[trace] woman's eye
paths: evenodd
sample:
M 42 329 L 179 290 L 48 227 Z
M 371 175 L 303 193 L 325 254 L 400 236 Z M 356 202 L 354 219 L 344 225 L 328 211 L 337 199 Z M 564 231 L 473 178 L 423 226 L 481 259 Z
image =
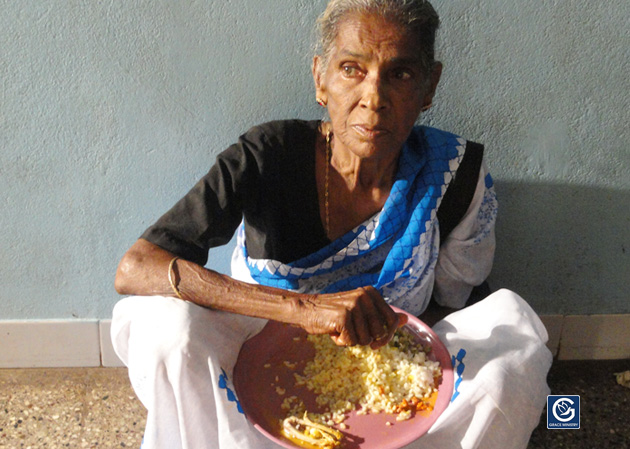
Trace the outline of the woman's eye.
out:
M 395 79 L 400 80 L 408 80 L 412 78 L 412 72 L 406 69 L 397 69 L 393 71 L 393 75 Z
M 348 65 L 344 65 L 343 67 L 342 65 L 342 70 L 345 76 L 348 77 L 354 77 L 359 75 L 359 71 L 357 67 L 352 66 Z

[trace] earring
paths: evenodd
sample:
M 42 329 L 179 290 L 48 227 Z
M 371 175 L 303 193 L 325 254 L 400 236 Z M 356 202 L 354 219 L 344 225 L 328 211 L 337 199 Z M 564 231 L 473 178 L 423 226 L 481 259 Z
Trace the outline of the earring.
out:
M 316 98 L 317 103 L 321 106 L 324 107 L 326 106 L 326 103 L 324 102 L 325 101 L 319 98 Z
M 432 106 L 432 102 L 427 105 L 426 105 L 421 108 L 421 112 L 425 112 L 431 108 Z

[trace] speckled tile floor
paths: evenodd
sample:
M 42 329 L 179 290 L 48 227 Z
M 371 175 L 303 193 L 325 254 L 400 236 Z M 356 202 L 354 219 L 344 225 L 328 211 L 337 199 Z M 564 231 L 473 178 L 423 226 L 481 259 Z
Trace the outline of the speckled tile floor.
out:
M 630 389 L 618 384 L 614 373 L 630 371 L 630 359 L 625 360 L 597 361 L 569 361 L 555 362 L 547 378 L 553 395 L 579 395 L 581 408 L 581 426 L 579 430 L 547 430 L 546 409 L 542 414 L 540 424 L 533 432 L 528 449 L 554 449 L 558 448 L 569 449 L 630 449 Z
M 0 369 L 0 449 L 113 448 L 139 448 L 146 417 L 146 411 L 136 397 L 128 381 L 126 368 L 88 368 L 81 369 Z M 540 426 L 533 432 L 528 449 L 553 449 L 558 448 L 577 449 L 630 448 L 630 389 L 617 385 L 613 373 L 630 370 L 630 360 L 615 361 L 555 362 L 548 377 L 553 394 L 576 394 L 581 396 L 581 430 L 547 430 L 546 425 L 546 411 L 541 416 Z
M 131 388 L 125 368 L 90 368 L 82 369 L 64 368 L 60 369 L 0 369 L 0 449 L 32 448 L 36 449 L 77 448 L 139 448 L 147 414 Z

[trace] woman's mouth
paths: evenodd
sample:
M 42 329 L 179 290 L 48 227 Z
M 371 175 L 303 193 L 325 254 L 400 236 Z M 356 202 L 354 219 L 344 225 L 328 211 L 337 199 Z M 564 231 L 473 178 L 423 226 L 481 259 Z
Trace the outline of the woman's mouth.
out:
M 362 124 L 358 124 L 356 125 L 352 125 L 352 127 L 357 133 L 365 138 L 370 139 L 375 139 L 383 136 L 389 132 L 385 129 L 378 126 L 373 126 Z

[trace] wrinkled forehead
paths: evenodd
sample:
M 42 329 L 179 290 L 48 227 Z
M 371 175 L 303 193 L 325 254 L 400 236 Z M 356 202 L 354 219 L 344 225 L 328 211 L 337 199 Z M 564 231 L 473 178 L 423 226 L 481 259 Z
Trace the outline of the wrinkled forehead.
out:
M 339 24 L 336 36 L 330 56 L 335 57 L 351 56 L 355 57 L 375 55 L 381 55 L 390 59 L 403 59 L 411 62 L 420 61 L 418 36 L 406 27 L 395 21 L 376 14 L 352 13 L 346 15 Z

